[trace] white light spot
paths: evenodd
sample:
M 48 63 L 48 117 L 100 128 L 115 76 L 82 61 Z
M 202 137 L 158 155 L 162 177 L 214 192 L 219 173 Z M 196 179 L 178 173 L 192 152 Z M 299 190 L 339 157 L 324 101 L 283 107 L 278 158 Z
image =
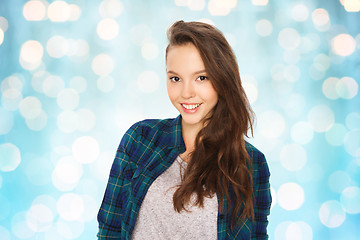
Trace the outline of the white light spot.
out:
M 3 42 L 4 40 L 4 33 L 2 29 L 0 27 L 0 47 Z
M 278 36 L 278 39 L 279 45 L 285 49 L 290 50 L 296 49 L 299 46 L 300 42 L 300 36 L 298 32 L 295 29 L 291 28 L 285 28 L 281 30 Z
M 341 195 L 341 203 L 342 203 L 344 207 L 346 212 L 350 214 L 359 214 L 360 212 L 360 191 L 359 187 L 354 186 L 344 189 Z
M 53 175 L 53 181 L 55 176 L 57 178 L 56 179 L 60 181 L 60 183 L 72 185 L 72 184 L 77 185 L 79 180 L 83 174 L 82 165 L 75 161 L 74 157 L 73 157 L 67 156 L 69 157 L 64 157 L 60 159 L 56 165 L 52 175 Z M 56 187 L 55 183 L 54 184 Z
M 77 91 L 79 93 L 83 93 L 87 88 L 87 83 L 86 79 L 80 76 L 77 76 L 73 77 L 70 81 L 70 87 Z
M 356 42 L 354 38 L 351 35 L 347 34 L 340 34 L 338 35 L 332 39 L 331 44 L 332 49 L 337 55 L 344 56 L 348 56 L 354 53 L 354 52 L 356 48 Z
M 346 124 L 347 128 L 349 128 L 351 130 L 358 129 L 356 128 L 360 129 L 360 113 L 358 112 L 352 112 L 348 114 L 346 118 Z
M 149 71 L 144 71 L 144 72 L 140 74 L 137 80 L 137 85 L 142 92 L 150 93 L 155 91 L 157 90 L 159 86 L 160 80 L 158 76 L 155 72 Z
M 322 91 L 323 93 L 327 98 L 335 100 L 335 99 L 339 98 L 339 96 L 336 90 L 337 83 L 339 82 L 339 79 L 335 77 L 329 77 L 323 82 L 322 87 Z
M 46 7 L 43 1 L 37 0 L 33 0 L 26 2 L 23 8 L 23 14 L 26 20 L 29 21 L 40 21 L 45 19 L 46 15 Z
M 92 69 L 96 75 L 104 76 L 108 75 L 113 71 L 114 67 L 114 60 L 109 55 L 105 54 L 99 54 L 93 59 L 92 64 Z
M 84 230 L 84 223 L 81 221 L 66 221 L 60 218 L 57 222 L 56 224 L 57 232 L 58 233 L 62 236 L 62 239 L 79 239 Z
M 89 166 L 92 174 L 96 179 L 100 180 L 107 179 L 114 159 L 114 155 L 113 151 L 107 151 L 105 152 L 101 152 L 100 156 L 98 158 L 94 163 Z
M 0 28 L 3 32 L 3 33 L 7 31 L 8 27 L 8 20 L 4 17 L 0 16 Z
M 57 203 L 57 209 L 59 214 L 63 219 L 71 221 L 78 220 L 80 220 L 81 215 L 83 214 L 84 208 L 84 204 L 82 199 L 79 195 L 72 193 L 67 193 L 62 195 L 59 199 Z
M 307 20 L 309 15 L 309 11 L 308 7 L 304 4 L 303 3 L 299 3 L 295 5 L 294 5 L 293 9 L 292 7 L 291 15 L 295 21 L 302 22 L 306 21 Z
M 356 157 L 360 157 L 360 129 L 356 129 L 349 131 L 345 136 L 344 143 L 346 151 L 351 155 Z
M 81 8 L 78 6 L 74 4 L 69 4 L 70 11 L 70 15 L 68 20 L 71 21 L 76 21 L 80 18 L 81 14 Z
M 257 100 L 258 96 L 258 90 L 256 86 L 252 83 L 244 82 L 243 85 L 243 87 L 246 93 L 247 98 L 248 97 L 250 104 L 252 104 Z
M 105 92 L 109 92 L 113 90 L 114 86 L 114 79 L 110 76 L 102 76 L 97 79 L 97 87 L 100 91 Z
M 313 64 L 316 69 L 320 71 L 325 71 L 329 69 L 330 65 L 330 57 L 327 55 L 323 54 L 319 54 L 314 58 L 314 62 Z
M 42 105 L 39 99 L 35 97 L 31 96 L 24 98 L 21 102 L 20 101 L 19 110 L 22 116 L 27 119 L 33 119 L 37 117 L 41 114 L 42 110 Z
M 19 165 L 21 161 L 21 157 L 19 148 L 13 144 L 11 143 L 4 143 L 0 145 L 0 157 L 1 155 L 0 162 L 0 171 L 6 172 L 10 172 L 15 170 Z
M 344 138 L 347 132 L 347 130 L 345 126 L 341 124 L 336 123 L 325 133 L 325 137 L 327 141 L 330 145 L 336 146 L 340 146 L 344 144 Z
M 257 21 L 256 26 L 256 31 L 258 35 L 263 36 L 269 36 L 272 32 L 273 28 L 271 22 L 269 20 L 265 19 L 260 19 L 262 20 Z
M 175 4 L 178 6 L 187 6 L 188 2 L 188 0 L 175 0 Z
M 57 97 L 57 103 L 61 109 L 66 110 L 72 110 L 76 108 L 78 106 L 79 102 L 79 96 L 75 90 L 70 88 L 71 89 L 64 89 L 60 92 L 59 93 Z
M 358 88 L 359 88 L 357 83 L 353 78 L 347 77 L 343 77 L 337 82 L 336 87 L 336 91 L 339 96 L 340 97 L 346 99 L 350 99 L 354 98 L 357 94 L 358 92 Z
M 83 164 L 87 164 L 95 161 L 99 154 L 99 146 L 98 141 L 94 138 L 90 136 L 82 136 L 84 137 L 77 138 L 74 142 L 72 146 L 73 155 L 78 162 Z
M 4 109 L 0 106 L 0 135 L 4 135 L 10 132 L 13 127 L 14 123 L 14 118 L 12 113 Z
M 20 53 L 20 63 L 25 69 L 32 70 L 36 68 L 40 65 L 43 55 L 43 48 L 40 42 L 33 40 L 28 40 L 22 45 Z
M 216 16 L 225 16 L 229 14 L 232 8 L 234 8 L 237 4 L 237 0 L 210 0 L 208 4 L 208 9 L 211 15 Z
M 24 212 L 17 212 L 11 220 L 11 225 L 12 233 L 19 239 L 28 239 L 33 238 L 34 234 L 34 231 L 30 229 L 25 220 L 26 218 L 26 213 Z
M 344 220 L 345 222 L 346 214 L 344 208 L 338 201 L 334 200 L 330 200 L 322 204 L 319 210 L 319 217 L 322 224 L 329 228 L 334 228 L 338 227 L 343 224 Z
M 46 205 L 40 204 L 35 204 L 37 205 L 32 205 L 30 209 L 27 213 L 26 216 L 26 220 L 27 224 L 31 230 L 32 229 L 35 232 L 44 232 L 48 230 L 52 225 L 54 217 L 52 212 Z
M 320 31 L 327 31 L 330 27 L 330 20 L 328 12 L 324 9 L 320 8 L 316 9 L 312 12 L 312 20 L 314 24 L 316 29 Z
M 142 55 L 145 59 L 150 60 L 151 60 L 155 59 L 158 55 L 159 52 L 158 47 L 156 44 L 150 42 L 146 42 L 142 44 Z
M 57 118 L 57 125 L 59 129 L 60 130 L 65 133 L 71 133 L 78 129 L 79 125 L 79 121 L 78 116 L 75 112 L 71 111 L 64 111 L 60 113 Z
M 11 111 L 17 110 L 21 101 L 22 101 L 22 93 L 17 89 L 9 89 L 5 91 L 4 91 L 1 98 L 2 106 L 3 104 L 4 109 Z
M 104 18 L 115 18 L 121 15 L 122 12 L 124 7 L 123 8 L 123 4 L 120 1 L 116 0 L 104 0 L 100 5 L 99 12 L 100 10 L 100 15 Z
M 310 123 L 306 122 L 300 122 L 302 121 L 295 123 L 291 129 L 291 138 L 292 138 L 294 142 L 301 144 L 306 144 L 310 142 L 313 138 L 313 129 Z
M 278 198 L 278 202 L 280 206 L 286 210 L 294 210 L 299 209 L 302 205 L 304 201 L 305 197 L 304 195 L 304 191 L 302 187 L 295 183 L 289 182 L 291 183 L 286 183 L 280 186 L 280 187 L 277 194 Z
M 46 127 L 48 118 L 46 113 L 42 110 L 41 111 L 39 115 L 38 115 L 34 118 L 26 118 L 26 124 L 28 127 L 30 129 L 34 131 L 39 131 L 43 130 Z
M 282 115 L 279 113 L 275 111 L 269 111 L 262 113 L 259 117 L 258 124 L 258 128 L 260 132 L 264 137 L 269 138 L 276 138 L 280 136 L 281 136 L 285 129 L 286 125 L 285 126 L 285 121 Z
M 286 237 L 286 240 L 312 240 L 313 238 L 313 233 L 312 229 L 306 222 L 300 221 L 298 222 L 293 222 L 289 224 L 287 228 L 285 233 Z
M 138 24 L 132 28 L 130 33 L 131 39 L 133 43 L 138 45 L 142 45 L 144 41 L 152 39 L 151 38 L 151 30 L 147 25 L 143 24 Z
M 359 12 L 360 10 L 360 1 L 358 0 L 344 0 L 344 4 L 343 4 L 346 11 L 349 12 Z
M 82 215 L 80 218 L 82 221 L 87 222 L 93 221 L 96 218 L 98 209 L 98 203 L 93 197 L 86 195 L 82 195 L 83 204 L 84 206 L 84 210 Z
M 47 43 L 46 48 L 49 55 L 54 58 L 59 58 L 64 57 L 68 50 L 68 43 L 66 39 L 62 36 L 57 35 L 52 37 L 47 41 Z
M 48 8 L 48 13 L 47 13 L 50 20 L 54 22 L 64 22 L 68 20 L 69 20 L 71 14 L 71 10 L 68 3 L 58 0 L 60 1 L 55 1 L 50 4 Z
M 313 107 L 312 107 L 310 111 L 308 113 L 308 119 L 311 124 L 312 125 L 314 130 L 318 132 L 323 132 L 327 131 L 331 128 L 334 123 L 334 114 L 333 112 L 328 106 L 324 105 L 318 105 Z
M 78 116 L 79 125 L 78 126 L 78 130 L 81 131 L 85 132 L 89 131 L 94 128 L 96 121 L 96 117 L 94 113 L 91 110 L 87 109 L 81 109 L 76 112 L 76 113 Z
M 190 10 L 199 11 L 204 9 L 205 5 L 206 5 L 205 0 L 189 0 L 187 3 L 188 6 Z
M 307 155 L 305 149 L 301 146 L 297 144 L 288 144 L 283 147 L 280 153 L 280 161 L 284 168 L 288 170 L 289 171 L 298 171 L 302 169 L 306 163 L 307 159 Z
M 277 201 L 277 195 L 276 190 L 272 187 L 270 187 L 271 195 L 272 199 L 271 208 L 272 208 L 276 205 Z
M 42 89 L 45 95 L 49 97 L 56 98 L 60 91 L 64 89 L 64 84 L 65 86 L 64 80 L 59 76 L 50 75 L 44 79 L 42 86 Z
M 113 19 L 108 18 L 100 21 L 97 25 L 97 33 L 101 39 L 106 40 L 111 40 L 115 38 L 118 34 L 119 30 L 119 26 L 117 22 Z
M 268 4 L 268 0 L 251 0 L 253 5 L 258 6 L 266 6 Z
M 343 171 L 337 171 L 333 173 L 332 173 L 329 178 L 328 181 L 328 185 L 331 190 L 336 193 L 341 193 L 346 187 L 350 186 L 351 182 L 351 178 L 348 173 L 347 173 Z
M 23 83 L 22 80 L 19 79 L 20 76 L 23 77 L 20 75 L 21 76 L 16 75 L 12 75 L 4 79 L 1 83 L 1 91 L 3 92 L 7 90 L 14 89 L 15 89 L 21 92 L 23 87 Z

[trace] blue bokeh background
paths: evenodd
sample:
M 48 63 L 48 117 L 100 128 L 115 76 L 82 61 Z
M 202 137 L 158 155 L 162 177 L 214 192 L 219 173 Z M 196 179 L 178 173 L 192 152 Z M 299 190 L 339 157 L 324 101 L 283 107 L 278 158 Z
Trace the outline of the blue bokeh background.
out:
M 176 117 L 177 113 L 168 99 L 165 86 L 165 70 L 164 51 L 167 44 L 166 29 L 176 20 L 203 21 L 213 24 L 224 33 L 236 53 L 243 83 L 257 117 L 254 137 L 248 140 L 265 153 L 270 167 L 273 201 L 268 230 L 270 239 L 358 239 L 360 235 L 360 98 L 359 90 L 360 66 L 360 0 L 299 0 L 295 1 L 239 0 L 173 0 L 169 1 L 121 0 L 71 0 L 67 1 L 25 0 L 1 0 L 0 6 L 0 239 L 95 239 L 97 230 L 96 215 L 102 199 L 112 161 L 123 133 L 133 122 L 147 118 L 161 118 Z

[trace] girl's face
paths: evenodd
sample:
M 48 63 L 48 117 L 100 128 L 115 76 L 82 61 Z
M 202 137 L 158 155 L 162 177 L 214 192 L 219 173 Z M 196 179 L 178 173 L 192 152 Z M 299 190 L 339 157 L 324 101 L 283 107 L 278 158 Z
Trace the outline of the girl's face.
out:
M 167 53 L 166 65 L 167 71 L 167 89 L 169 97 L 172 103 L 182 116 L 182 121 L 183 127 L 193 127 L 202 128 L 205 118 L 211 114 L 214 107 L 218 101 L 218 95 L 207 75 L 204 64 L 198 50 L 192 43 L 183 45 L 170 47 Z

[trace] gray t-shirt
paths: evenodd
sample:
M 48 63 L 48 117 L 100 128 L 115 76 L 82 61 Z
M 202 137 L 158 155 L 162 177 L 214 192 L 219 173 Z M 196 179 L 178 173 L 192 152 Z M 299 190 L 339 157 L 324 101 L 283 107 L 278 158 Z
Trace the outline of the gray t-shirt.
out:
M 167 239 L 175 240 L 178 239 L 204 239 L 208 240 L 217 239 L 217 225 L 218 203 L 216 194 L 211 198 L 204 198 L 204 208 L 190 205 L 186 208 L 191 212 L 182 211 L 180 214 L 174 210 L 173 203 L 173 195 L 176 189 L 175 187 L 181 182 L 181 176 L 187 164 L 178 156 L 174 163 L 152 183 L 142 203 L 132 237 L 135 240 L 152 239 L 150 240 Z

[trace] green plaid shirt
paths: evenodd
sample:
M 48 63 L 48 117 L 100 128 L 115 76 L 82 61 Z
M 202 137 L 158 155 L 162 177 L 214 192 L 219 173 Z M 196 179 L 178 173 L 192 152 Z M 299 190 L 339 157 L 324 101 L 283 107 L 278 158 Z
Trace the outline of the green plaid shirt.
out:
M 124 135 L 118 148 L 116 156 L 111 169 L 109 178 L 103 201 L 98 214 L 99 230 L 98 235 L 98 239 L 130 239 L 134 228 L 141 204 L 149 187 L 157 177 L 170 167 L 178 155 L 186 150 L 182 136 L 181 125 L 181 115 L 174 119 L 156 120 L 145 120 L 134 124 Z M 271 198 L 269 180 L 270 173 L 264 155 L 249 143 L 246 143 L 247 150 L 253 160 L 254 206 L 255 217 L 254 221 L 246 219 L 232 229 L 230 229 L 230 220 L 231 216 L 225 212 L 220 212 L 220 204 L 217 219 L 218 240 L 233 239 L 268 239 L 267 230 L 267 226 L 268 222 L 267 217 L 270 212 Z M 222 209 L 227 209 L 227 200 L 225 195 Z

